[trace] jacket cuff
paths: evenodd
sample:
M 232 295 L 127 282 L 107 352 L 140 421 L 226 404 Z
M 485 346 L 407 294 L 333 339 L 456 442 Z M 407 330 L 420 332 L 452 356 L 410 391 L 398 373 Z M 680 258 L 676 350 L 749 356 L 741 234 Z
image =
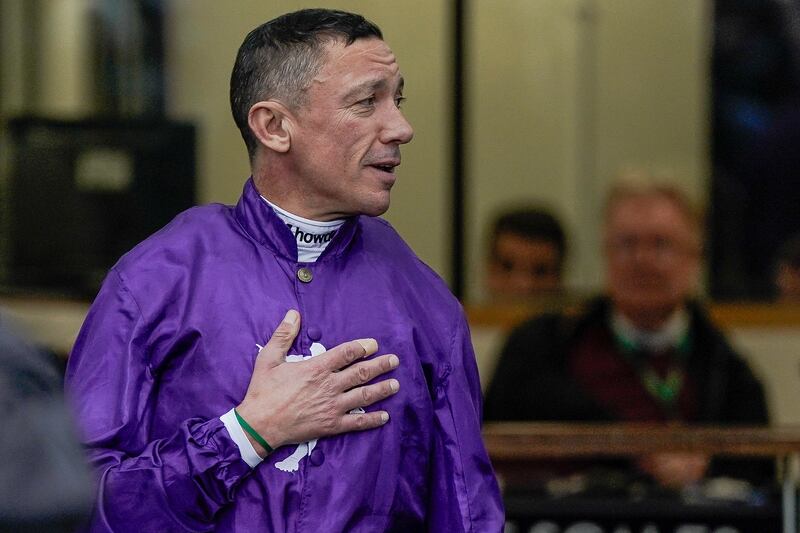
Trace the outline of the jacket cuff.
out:
M 264 460 L 258 454 L 242 428 L 235 415 L 234 408 L 224 414 L 220 418 L 229 436 L 237 446 L 239 450 L 241 458 L 253 469 L 257 466 Z

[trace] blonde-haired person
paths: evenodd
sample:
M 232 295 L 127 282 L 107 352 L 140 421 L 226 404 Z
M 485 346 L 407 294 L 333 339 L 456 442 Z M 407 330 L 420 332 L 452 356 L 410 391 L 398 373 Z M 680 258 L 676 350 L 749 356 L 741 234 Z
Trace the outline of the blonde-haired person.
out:
M 579 316 L 545 315 L 521 325 L 509 336 L 486 398 L 485 420 L 605 421 L 633 421 L 723 424 L 767 424 L 768 418 L 762 386 L 707 315 L 696 298 L 702 262 L 702 217 L 684 192 L 676 186 L 654 180 L 630 179 L 614 184 L 607 198 L 603 226 L 603 249 L 607 272 L 605 294 L 590 302 Z M 704 476 L 723 474 L 745 478 L 758 483 L 768 481 L 772 474 L 771 464 L 759 462 L 727 463 L 697 454 L 661 454 L 639 458 L 633 471 L 650 477 L 661 486 L 678 489 L 700 481 Z

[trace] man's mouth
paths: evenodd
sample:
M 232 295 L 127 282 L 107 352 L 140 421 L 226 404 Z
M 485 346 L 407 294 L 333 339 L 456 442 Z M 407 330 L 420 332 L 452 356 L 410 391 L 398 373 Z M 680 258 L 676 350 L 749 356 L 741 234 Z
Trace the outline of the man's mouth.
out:
M 383 162 L 370 163 L 368 166 L 372 167 L 384 172 L 390 173 L 394 173 L 395 169 L 400 163 L 399 161 L 381 161 Z

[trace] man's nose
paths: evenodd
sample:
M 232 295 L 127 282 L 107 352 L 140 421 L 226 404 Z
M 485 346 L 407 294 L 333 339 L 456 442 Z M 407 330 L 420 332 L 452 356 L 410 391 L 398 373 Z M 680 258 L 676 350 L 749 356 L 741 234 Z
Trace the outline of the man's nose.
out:
M 404 144 L 409 142 L 413 139 L 414 132 L 412 127 L 399 108 L 394 108 L 387 119 L 387 123 L 382 132 L 380 141 L 385 144 Z

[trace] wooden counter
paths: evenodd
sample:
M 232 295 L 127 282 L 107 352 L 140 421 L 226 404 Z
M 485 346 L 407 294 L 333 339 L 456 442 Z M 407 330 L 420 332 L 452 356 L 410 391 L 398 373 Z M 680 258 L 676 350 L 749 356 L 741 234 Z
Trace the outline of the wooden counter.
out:
M 484 441 L 488 451 L 493 460 L 505 462 L 522 462 L 547 458 L 587 457 L 598 456 L 631 456 L 663 452 L 695 452 L 716 455 L 745 456 L 781 456 L 800 452 L 800 426 L 767 428 L 761 427 L 673 426 L 643 424 L 581 424 L 508 422 L 504 423 L 487 423 L 483 429 Z

